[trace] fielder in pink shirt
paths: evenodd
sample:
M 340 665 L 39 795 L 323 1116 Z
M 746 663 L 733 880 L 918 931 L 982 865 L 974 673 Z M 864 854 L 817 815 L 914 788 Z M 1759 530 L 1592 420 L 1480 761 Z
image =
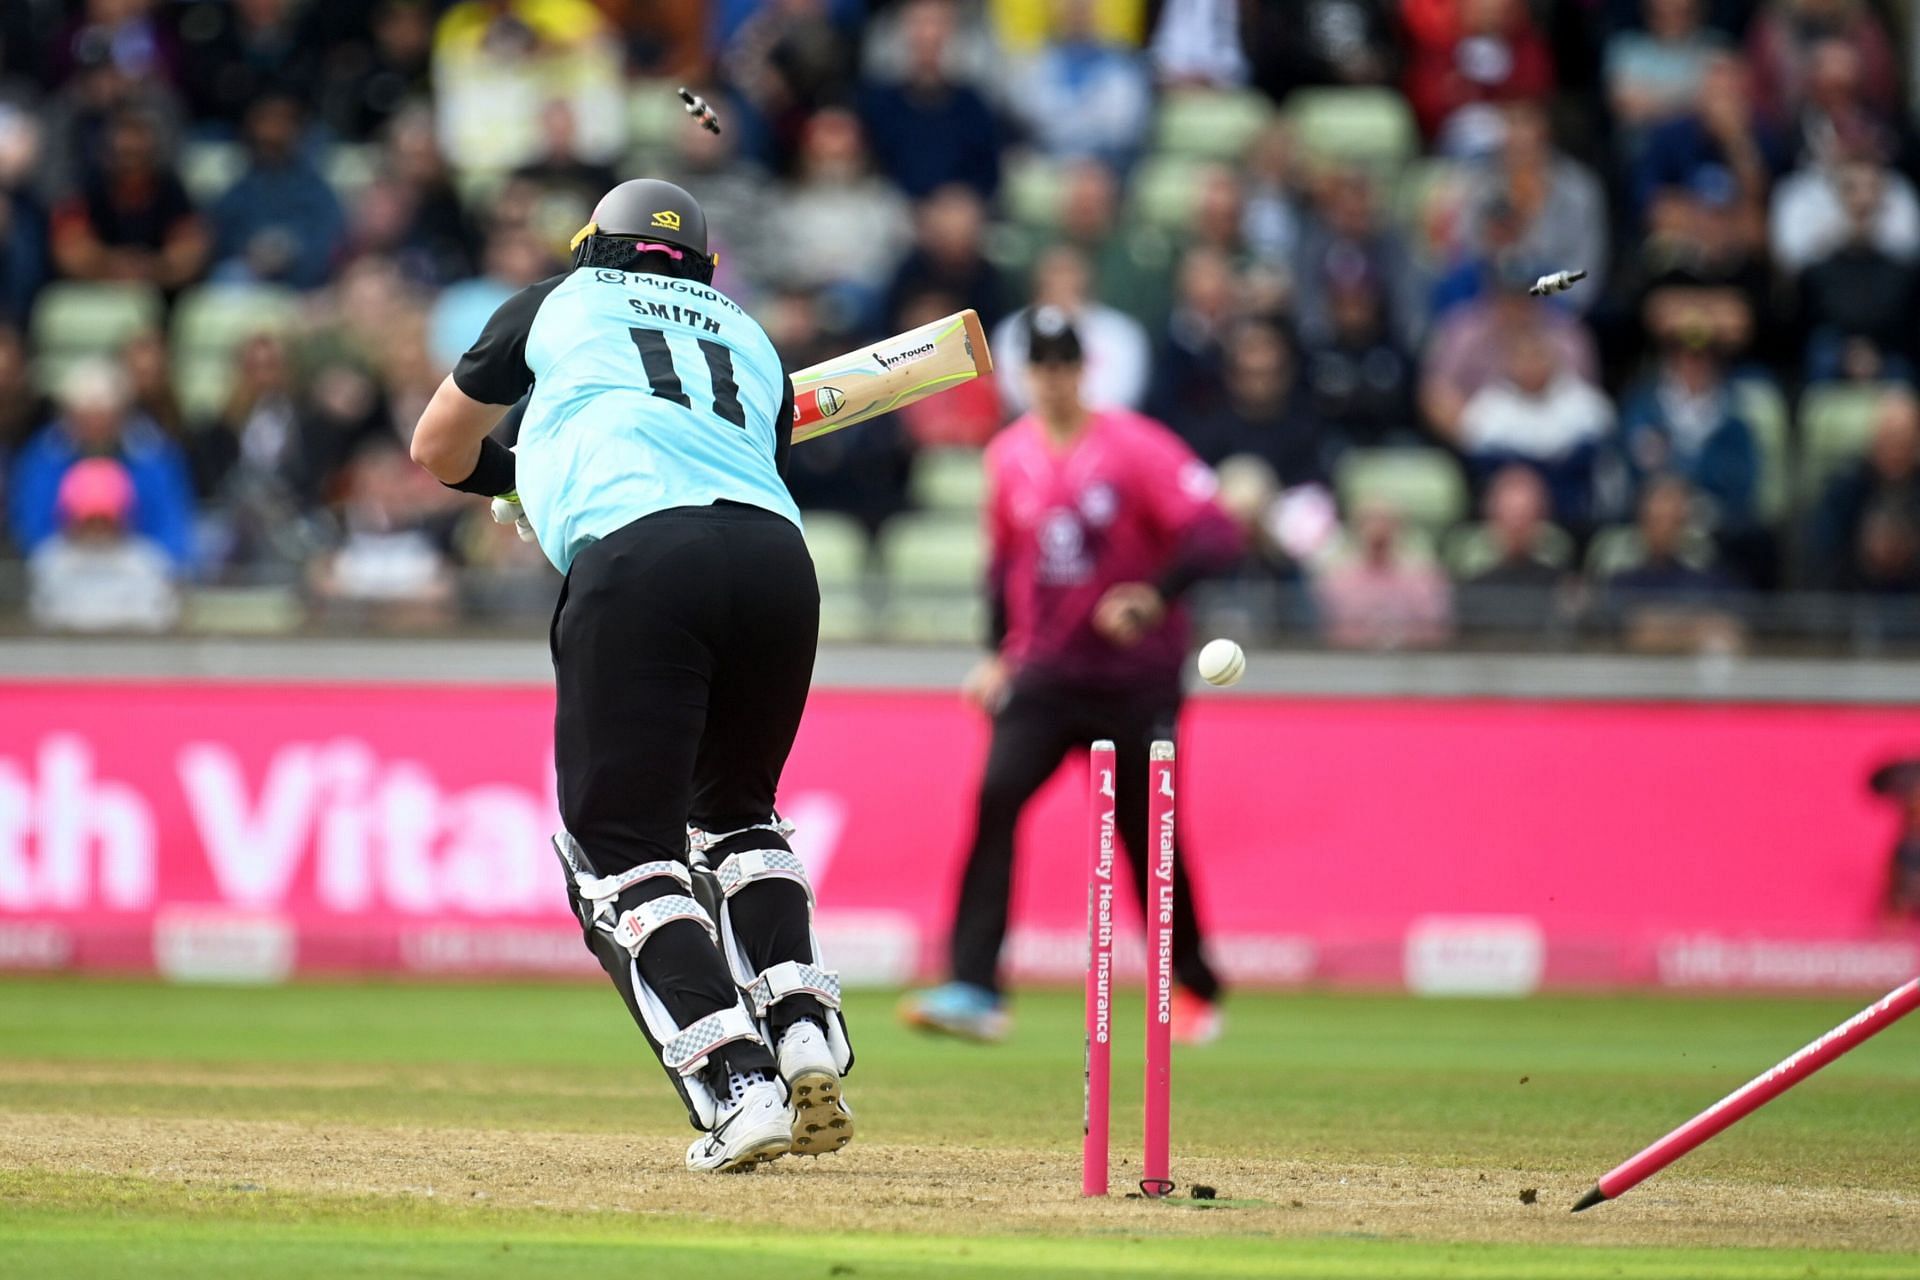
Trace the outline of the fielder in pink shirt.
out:
M 1090 408 L 1080 400 L 1080 343 L 1065 314 L 1044 308 L 1032 318 L 1028 377 L 1034 410 L 1007 427 L 986 450 L 993 653 L 969 677 L 966 694 L 993 717 L 993 735 L 951 939 L 951 982 L 908 998 L 902 1013 L 912 1025 L 980 1039 L 999 1039 L 1008 1028 L 997 971 L 1006 928 L 1017 820 L 1024 806 L 1067 757 L 1103 737 L 1117 744 L 1116 817 L 1143 899 L 1148 867 L 1145 795 L 1150 741 L 1174 736 L 1191 627 L 1181 599 L 1194 583 L 1233 564 L 1242 549 L 1239 528 L 1216 502 L 1214 474 L 1169 428 L 1128 410 Z M 1201 954 L 1201 938 L 1183 856 L 1176 859 L 1175 1036 L 1189 1042 L 1217 1035 L 1220 984 Z

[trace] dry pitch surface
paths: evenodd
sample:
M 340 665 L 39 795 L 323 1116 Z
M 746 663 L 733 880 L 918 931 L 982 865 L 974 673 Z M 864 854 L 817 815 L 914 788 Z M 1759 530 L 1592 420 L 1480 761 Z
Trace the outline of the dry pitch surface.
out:
M 776 1256 L 787 1275 L 1823 1276 L 1920 1275 L 1920 1024 L 1898 1027 L 1625 1199 L 1573 1217 L 1565 1209 L 1605 1167 L 1846 1015 L 1851 1002 L 1582 999 L 1442 1003 L 1367 997 L 1265 997 L 1240 1001 L 1225 1044 L 1176 1056 L 1176 1177 L 1218 1188 L 1216 1205 L 1078 1197 L 1078 998 L 1056 993 L 1024 999 L 1015 1041 L 996 1050 L 920 1039 L 895 1028 L 880 997 L 856 1001 L 858 1143 L 837 1157 L 785 1161 L 746 1178 L 695 1177 L 677 1167 L 688 1131 L 609 994 L 592 987 L 306 987 L 278 990 L 187 989 L 62 981 L 0 984 L 0 1245 L 33 1275 L 190 1275 L 233 1262 L 280 1274 L 548 1274 L 626 1249 L 664 1276 Z M 1133 1163 L 1138 1053 L 1116 1061 L 1116 1194 Z M 1138 1006 L 1123 1006 L 1120 1027 L 1139 1027 Z

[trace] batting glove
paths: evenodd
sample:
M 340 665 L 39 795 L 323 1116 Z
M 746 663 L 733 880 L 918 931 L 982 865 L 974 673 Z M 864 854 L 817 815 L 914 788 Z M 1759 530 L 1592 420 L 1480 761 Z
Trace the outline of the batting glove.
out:
M 491 515 L 495 522 L 502 524 L 512 524 L 523 541 L 531 543 L 536 541 L 536 535 L 515 491 L 510 491 L 491 499 Z

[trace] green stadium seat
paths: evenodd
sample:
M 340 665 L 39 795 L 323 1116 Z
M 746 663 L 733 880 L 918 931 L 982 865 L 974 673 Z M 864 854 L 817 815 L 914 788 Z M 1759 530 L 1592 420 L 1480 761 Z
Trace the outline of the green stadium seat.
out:
M 1394 172 L 1418 151 L 1418 138 L 1412 114 L 1403 96 L 1391 89 L 1372 87 L 1326 87 L 1295 90 L 1287 99 L 1284 110 L 1304 151 L 1315 160 L 1360 164 Z
M 1494 567 L 1500 557 L 1490 528 L 1485 522 L 1457 526 L 1442 536 L 1441 559 L 1453 576 L 1460 579 L 1469 579 Z M 1550 524 L 1543 527 L 1534 551 L 1538 557 L 1556 569 L 1568 569 L 1574 562 L 1575 542 L 1566 530 Z
M 814 562 L 816 574 L 822 586 L 860 586 L 868 576 L 869 540 L 864 526 L 852 517 L 832 511 L 807 511 L 802 516 L 806 542 Z
M 1752 378 L 1736 380 L 1732 385 L 1736 406 L 1753 433 L 1759 464 L 1756 494 L 1756 511 L 1764 525 L 1775 526 L 1786 520 L 1791 497 L 1790 414 L 1786 401 L 1777 387 L 1769 380 Z
M 1157 114 L 1156 149 L 1165 154 L 1231 160 L 1239 158 L 1275 114 L 1270 101 L 1258 91 L 1217 91 L 1198 89 L 1175 90 L 1164 97 Z
M 893 518 L 882 528 L 879 539 L 880 560 L 888 585 L 892 590 L 937 590 L 978 592 L 984 571 L 986 554 L 983 531 L 977 518 L 949 512 L 906 513 Z
M 1391 506 L 1410 524 L 1435 534 L 1465 517 L 1468 507 L 1467 487 L 1456 460 L 1444 450 L 1416 446 L 1352 450 L 1341 460 L 1335 482 L 1343 508 L 1350 515 L 1364 506 L 1376 502 Z
M 382 160 L 381 149 L 377 144 L 358 144 L 336 143 L 328 149 L 323 162 L 323 174 L 343 203 L 350 207 L 356 204 L 361 196 L 377 177 Z
M 915 504 L 924 510 L 968 512 L 977 511 L 985 499 L 986 481 L 982 452 L 976 449 L 944 448 L 923 451 L 914 459 L 910 493 Z
M 1156 155 L 1145 159 L 1135 171 L 1132 182 L 1132 210 L 1134 218 L 1148 225 L 1170 230 L 1180 230 L 1189 223 L 1200 189 L 1200 177 L 1212 166 L 1212 162 L 1184 156 Z
M 234 349 L 244 340 L 260 332 L 284 333 L 292 327 L 299 314 L 299 294 L 294 290 L 279 286 L 247 284 L 216 284 L 198 287 L 182 295 L 174 311 L 171 336 L 176 353 L 182 356 L 230 358 Z
M 42 388 L 51 391 L 69 367 L 88 356 L 112 356 L 132 335 L 160 325 L 163 308 L 159 292 L 150 286 L 130 283 L 54 282 L 40 292 L 30 320 L 31 339 L 36 355 L 36 378 Z
M 1067 177 L 1066 169 L 1058 162 L 1033 153 L 1020 153 L 1008 157 L 1003 168 L 1002 198 L 1008 215 L 1015 223 L 1038 229 L 1057 227 L 1061 215 Z
M 905 643 L 979 645 L 987 635 L 986 605 L 977 591 L 966 595 L 891 597 L 881 617 L 881 634 L 886 640 Z
M 1602 581 L 1616 574 L 1640 567 L 1646 560 L 1646 549 L 1638 528 L 1631 525 L 1614 525 L 1596 531 L 1589 545 L 1585 565 L 1587 575 L 1595 581 Z M 1717 551 L 1711 537 L 1703 529 L 1688 529 L 1682 541 L 1680 560 L 1691 568 L 1702 570 L 1710 568 L 1717 559 Z
M 1799 488 L 1803 502 L 1815 502 L 1833 475 L 1851 461 L 1863 454 L 1871 436 L 1877 404 L 1890 387 L 1882 384 L 1854 385 L 1832 385 L 1813 386 L 1802 397 L 1800 408 Z
M 179 171 L 183 184 L 197 205 L 205 206 L 219 199 L 240 176 L 246 165 L 244 150 L 237 142 L 193 141 L 185 144 L 181 151 Z
M 225 407 L 233 382 L 232 362 L 224 358 L 190 357 L 176 356 L 173 365 L 174 384 L 183 412 L 189 422 L 204 422 L 219 414 Z

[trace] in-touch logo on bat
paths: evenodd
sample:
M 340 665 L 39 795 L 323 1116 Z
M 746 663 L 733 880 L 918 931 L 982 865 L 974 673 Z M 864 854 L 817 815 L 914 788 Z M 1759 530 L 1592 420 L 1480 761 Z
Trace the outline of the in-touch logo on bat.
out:
M 890 356 L 877 352 L 872 353 L 877 362 L 887 369 L 932 355 L 936 349 L 935 343 L 930 341 Z

